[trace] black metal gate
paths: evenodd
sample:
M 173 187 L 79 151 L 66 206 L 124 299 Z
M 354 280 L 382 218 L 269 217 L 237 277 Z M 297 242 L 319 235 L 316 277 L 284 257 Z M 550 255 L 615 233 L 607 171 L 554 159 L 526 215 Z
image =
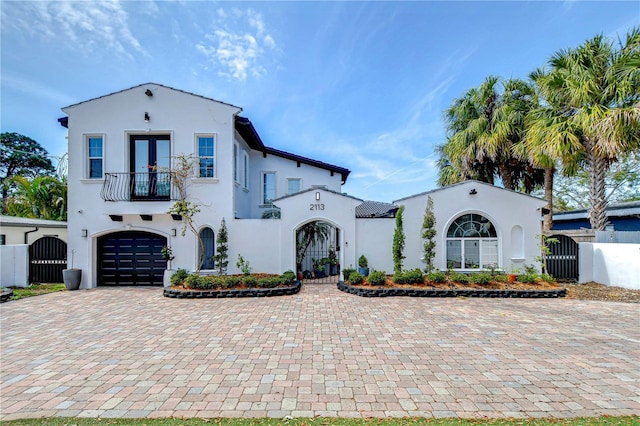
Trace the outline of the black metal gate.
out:
M 561 280 L 568 280 L 577 281 L 579 272 L 578 263 L 578 244 L 570 237 L 563 235 L 554 235 L 550 238 L 556 238 L 559 242 L 554 244 L 550 244 L 550 249 L 551 253 L 547 256 L 546 263 L 547 272 L 556 279 Z
M 63 283 L 62 271 L 67 268 L 67 244 L 63 241 L 56 237 L 49 236 L 45 236 L 32 243 L 29 247 L 29 281 L 32 283 Z
M 320 221 L 314 221 L 303 226 L 296 231 L 297 246 L 302 241 L 305 248 L 303 256 L 299 261 L 297 274 L 301 274 L 305 284 L 335 284 L 342 279 L 340 277 L 341 270 L 340 263 L 340 230 L 334 226 L 326 222 Z M 314 235 L 310 238 L 305 238 L 300 236 L 300 232 Z

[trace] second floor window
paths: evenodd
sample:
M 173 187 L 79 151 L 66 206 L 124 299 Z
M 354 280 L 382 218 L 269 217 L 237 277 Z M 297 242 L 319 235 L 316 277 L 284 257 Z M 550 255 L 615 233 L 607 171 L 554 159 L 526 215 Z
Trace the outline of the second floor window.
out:
M 103 179 L 103 141 L 102 137 L 88 137 L 87 141 L 88 165 L 87 173 L 87 177 L 91 179 Z
M 287 194 L 291 195 L 300 192 L 301 188 L 301 179 L 299 178 L 295 178 L 293 179 L 288 179 L 287 182 Z
M 215 156 L 214 158 L 215 153 L 214 136 L 200 136 L 197 138 L 198 142 L 199 173 L 198 176 L 202 178 L 211 178 L 215 177 L 214 164 Z
M 248 189 L 249 187 L 249 157 L 247 153 L 243 151 L 243 187 Z
M 276 197 L 276 176 L 275 172 L 264 172 L 263 175 L 263 204 L 271 204 Z

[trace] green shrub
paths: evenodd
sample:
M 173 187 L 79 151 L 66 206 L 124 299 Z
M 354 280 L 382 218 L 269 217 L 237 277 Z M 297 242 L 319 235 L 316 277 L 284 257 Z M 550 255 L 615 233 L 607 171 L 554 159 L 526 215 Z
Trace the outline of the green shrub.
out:
M 240 285 L 242 281 L 241 277 L 235 276 L 226 276 L 224 280 L 223 288 L 229 288 L 236 287 Z
M 374 285 L 379 285 L 377 286 L 385 285 L 386 281 L 386 273 L 383 271 L 381 271 L 374 270 L 369 273 L 368 280 L 369 284 Z
M 424 276 L 422 270 L 416 268 L 416 269 L 405 271 L 399 274 L 398 273 L 399 277 L 404 284 L 424 284 Z M 394 280 L 397 284 L 396 276 L 394 274 Z
M 258 281 L 256 277 L 252 276 L 244 276 L 243 279 L 244 284 L 248 287 L 250 288 L 254 288 L 257 287 L 258 283 Z
M 368 260 L 365 255 L 361 255 L 358 260 L 358 266 L 362 268 L 368 268 Z
M 556 282 L 555 281 L 554 277 L 549 274 L 541 274 L 540 277 L 543 281 L 550 283 Z
M 291 270 L 286 270 L 281 276 L 281 278 L 285 281 L 283 282 L 287 284 L 292 283 L 296 280 L 296 274 Z
M 191 273 L 185 278 L 184 283 L 185 287 L 188 288 L 192 289 L 193 288 L 197 288 L 200 275 L 196 273 Z
M 281 284 L 282 284 L 282 279 L 279 277 L 263 277 L 265 278 L 260 278 L 258 281 L 258 286 L 262 288 L 274 288 Z
M 467 275 L 459 272 L 454 271 L 449 274 L 449 280 L 453 282 L 462 283 L 460 284 L 465 284 L 469 282 L 469 279 Z
M 364 278 L 361 274 L 356 271 L 350 274 L 349 277 L 348 282 L 349 280 L 350 284 L 355 285 L 361 284 L 364 282 Z
M 348 281 L 351 274 L 351 273 L 356 272 L 356 269 L 352 268 L 344 268 L 342 271 L 344 281 Z
M 493 277 L 494 281 L 500 282 L 502 283 L 506 283 L 508 280 L 507 274 L 498 274 Z
M 428 280 L 435 283 L 442 283 L 446 282 L 447 278 L 446 274 L 444 272 L 440 271 L 436 271 L 428 274 L 427 277 Z
M 537 270 L 535 266 L 533 265 L 524 265 L 525 274 L 528 275 L 533 275 L 537 274 Z
M 522 283 L 532 283 L 536 282 L 537 276 L 537 274 L 532 274 L 527 273 L 519 275 L 518 276 L 517 280 Z
M 480 284 L 484 285 L 489 284 L 492 279 L 492 277 L 490 273 L 482 272 L 478 272 L 480 273 L 474 273 L 469 276 L 469 281 L 475 284 Z
M 171 285 L 177 285 L 182 283 L 189 275 L 188 271 L 185 269 L 180 268 L 182 269 L 179 269 L 171 276 L 170 281 Z

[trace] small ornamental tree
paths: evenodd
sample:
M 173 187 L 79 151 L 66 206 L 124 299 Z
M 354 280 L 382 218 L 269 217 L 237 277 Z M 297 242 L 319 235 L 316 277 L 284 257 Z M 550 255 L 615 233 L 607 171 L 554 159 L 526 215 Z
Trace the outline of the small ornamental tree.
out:
M 225 275 L 227 270 L 228 263 L 228 234 L 225 220 L 223 217 L 221 224 L 216 243 L 216 253 L 214 256 L 214 261 L 219 275 Z
M 403 254 L 405 243 L 405 237 L 403 229 L 403 216 L 404 206 L 401 206 L 398 210 L 396 214 L 395 223 L 396 225 L 393 238 L 393 243 L 392 250 L 394 266 L 394 273 L 397 274 L 402 272 L 403 260 L 405 257 Z
M 177 215 L 181 218 L 182 224 L 181 236 L 185 236 L 187 228 L 193 233 L 198 242 L 200 255 L 197 264 L 197 271 L 200 270 L 204 262 L 204 255 L 205 249 L 203 241 L 194 222 L 194 218 L 200 211 L 200 205 L 199 203 L 188 200 L 188 182 L 193 173 L 195 163 L 195 159 L 190 155 L 181 154 L 173 157 L 173 167 L 169 170 L 165 170 L 153 169 L 157 172 L 169 172 L 171 177 L 172 183 L 178 194 L 178 196 L 174 203 L 168 211 L 168 214 Z
M 433 202 L 432 197 L 428 196 L 427 204 L 423 221 L 422 229 L 423 249 L 423 257 L 426 264 L 425 269 L 425 273 L 430 273 L 434 270 L 433 262 L 435 255 L 436 241 L 435 243 L 436 230 L 435 226 L 436 220 L 433 208 Z

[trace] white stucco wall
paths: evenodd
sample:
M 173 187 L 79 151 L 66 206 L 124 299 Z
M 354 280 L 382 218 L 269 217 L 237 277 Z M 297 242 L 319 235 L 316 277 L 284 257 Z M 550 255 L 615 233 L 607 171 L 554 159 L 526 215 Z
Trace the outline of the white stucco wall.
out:
M 358 268 L 358 260 L 361 255 L 365 255 L 368 261 L 369 268 L 384 271 L 388 274 L 393 274 L 392 243 L 395 226 L 395 219 L 391 218 L 384 218 L 368 219 L 360 218 L 356 219 L 357 241 L 356 255 L 354 263 L 347 265 L 354 268 Z
M 17 287 L 26 288 L 29 284 L 29 255 L 28 250 L 29 246 L 25 244 L 15 244 L 13 245 L 4 245 L 0 246 L 0 287 Z
M 426 265 L 422 262 L 423 253 L 421 231 L 428 195 L 433 199 L 437 230 L 436 241 L 436 257 L 433 265 L 439 269 L 447 269 L 446 254 L 446 232 L 450 224 L 459 216 L 469 213 L 476 213 L 487 217 L 495 226 L 499 244 L 499 267 L 507 270 L 513 267 L 522 269 L 525 264 L 530 265 L 536 264 L 535 258 L 539 253 L 537 235 L 541 234 L 540 208 L 547 203 L 543 200 L 475 181 L 469 181 L 395 201 L 396 204 L 405 206 L 403 226 L 406 239 L 404 269 L 422 268 Z M 472 188 L 476 191 L 475 195 L 470 194 Z M 522 230 L 521 239 L 517 234 Z
M 593 281 L 602 284 L 610 286 L 617 286 L 632 289 L 640 289 L 640 244 L 591 243 L 579 243 L 579 283 L 585 283 Z
M 57 227 L 53 228 L 40 226 L 12 226 L 0 225 L 0 234 L 5 234 L 5 244 L 25 244 L 25 233 L 28 232 L 27 237 L 27 244 L 31 244 L 37 240 L 45 236 L 54 236 L 66 242 L 68 238 L 67 233 L 66 222 L 64 227 Z M 37 227 L 39 229 L 34 232 L 30 232 L 36 229 Z

